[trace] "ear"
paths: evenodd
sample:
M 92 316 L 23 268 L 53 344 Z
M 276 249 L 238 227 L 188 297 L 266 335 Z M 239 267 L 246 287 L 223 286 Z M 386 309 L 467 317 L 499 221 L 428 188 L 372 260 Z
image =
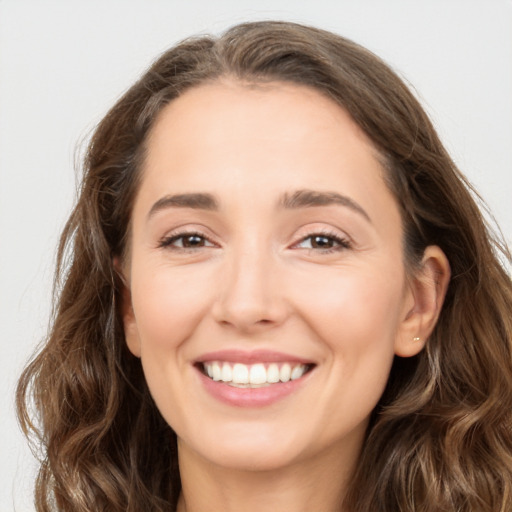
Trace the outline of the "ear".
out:
M 450 278 L 450 265 L 443 251 L 438 246 L 428 246 L 425 251 L 421 263 L 421 267 L 414 276 L 410 277 L 406 294 L 404 312 L 395 343 L 395 354 L 402 357 L 410 357 L 419 353 L 424 347 L 438 320 L 447 290 Z
M 134 312 L 132 304 L 130 286 L 128 281 L 125 276 L 125 272 L 118 258 L 116 257 L 113 262 L 117 273 L 120 277 L 122 282 L 121 301 L 121 312 L 123 321 L 125 340 L 129 350 L 135 356 L 141 358 L 141 349 L 139 336 Z

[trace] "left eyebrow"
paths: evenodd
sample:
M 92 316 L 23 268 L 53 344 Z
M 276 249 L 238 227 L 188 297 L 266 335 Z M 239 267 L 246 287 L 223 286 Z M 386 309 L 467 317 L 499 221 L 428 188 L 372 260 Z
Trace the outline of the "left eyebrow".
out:
M 305 189 L 303 190 L 298 190 L 292 194 L 283 194 L 279 205 L 286 209 L 293 209 L 333 205 L 340 205 L 350 209 L 362 216 L 371 223 L 370 215 L 356 202 L 352 199 L 348 197 L 332 191 L 317 191 Z

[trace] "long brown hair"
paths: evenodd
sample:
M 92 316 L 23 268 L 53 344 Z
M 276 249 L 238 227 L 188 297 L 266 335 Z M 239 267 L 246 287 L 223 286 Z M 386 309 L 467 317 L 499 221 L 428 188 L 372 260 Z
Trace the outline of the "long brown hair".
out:
M 450 260 L 452 278 L 439 321 L 423 352 L 411 359 L 396 358 L 385 393 L 374 412 L 358 466 L 343 506 L 353 512 L 512 511 L 512 283 L 500 260 L 510 262 L 510 253 L 486 225 L 469 184 L 456 168 L 419 103 L 400 80 L 379 58 L 351 41 L 322 30 L 285 22 L 260 22 L 237 25 L 219 38 L 203 37 L 186 40 L 163 54 L 106 115 L 92 137 L 86 157 L 79 199 L 64 230 L 59 247 L 55 286 L 55 306 L 49 338 L 21 376 L 17 393 L 18 413 L 23 429 L 41 449 L 41 464 L 35 492 L 37 511 L 174 511 L 180 488 L 175 435 L 158 412 L 150 396 L 138 360 L 126 349 L 119 309 L 121 284 L 112 261 L 126 252 L 131 211 L 140 176 L 148 133 L 162 108 L 187 89 L 226 76 L 249 82 L 283 81 L 307 85 L 323 93 L 346 110 L 371 139 L 381 155 L 388 184 L 401 208 L 404 233 L 405 262 L 412 273 L 427 245 L 439 245 Z

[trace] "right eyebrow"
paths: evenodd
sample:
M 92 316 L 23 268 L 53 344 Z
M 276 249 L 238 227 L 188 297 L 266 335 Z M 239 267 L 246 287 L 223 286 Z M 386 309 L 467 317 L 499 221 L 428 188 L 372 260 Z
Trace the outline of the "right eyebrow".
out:
M 211 194 L 201 193 L 188 193 L 182 194 L 167 195 L 161 198 L 153 204 L 148 214 L 148 219 L 160 211 L 171 207 L 200 209 L 207 210 L 218 210 L 219 208 L 217 201 Z

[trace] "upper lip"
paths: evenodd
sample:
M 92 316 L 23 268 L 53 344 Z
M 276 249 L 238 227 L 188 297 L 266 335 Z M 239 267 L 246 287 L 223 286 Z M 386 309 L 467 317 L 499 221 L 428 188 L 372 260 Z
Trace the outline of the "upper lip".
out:
M 202 363 L 212 361 L 219 361 L 245 364 L 258 363 L 270 363 L 275 362 L 305 364 L 312 364 L 313 361 L 293 355 L 275 351 L 261 350 L 246 351 L 237 349 L 232 349 L 230 350 L 224 350 L 214 351 L 203 354 L 196 359 L 196 363 Z

